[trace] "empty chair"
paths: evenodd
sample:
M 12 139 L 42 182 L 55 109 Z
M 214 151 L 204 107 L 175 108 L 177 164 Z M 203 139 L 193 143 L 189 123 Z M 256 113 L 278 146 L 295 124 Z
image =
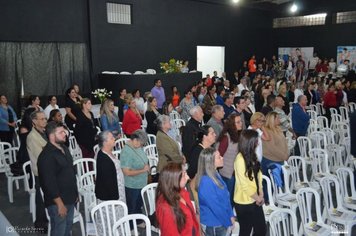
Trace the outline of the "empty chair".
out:
M 310 138 L 309 138 L 305 136 L 301 136 L 297 138 L 297 141 L 299 146 L 300 152 L 300 156 L 304 158 L 306 162 L 306 163 L 311 165 L 311 159 L 309 155 L 309 151 L 311 150 L 312 146 Z
M 319 112 L 318 106 L 313 104 L 312 103 L 309 107 L 312 111 L 316 112 L 317 115 L 320 115 Z
M 147 217 L 153 222 L 156 220 L 155 218 L 156 202 L 156 195 L 157 183 L 152 183 L 150 184 L 149 184 L 143 188 L 142 188 L 141 192 L 142 202 L 143 200 L 144 211 Z M 159 229 L 152 225 L 152 230 L 156 232 L 159 232 Z
M 152 69 L 147 69 L 146 72 L 148 74 L 152 74 L 152 75 L 156 74 L 156 70 Z
M 263 182 L 265 182 L 267 187 L 267 191 L 269 202 L 269 204 L 268 205 L 264 204 L 263 207 L 263 209 L 265 217 L 266 222 L 269 222 L 269 218 L 271 213 L 274 212 L 274 211 L 279 208 L 275 205 L 273 198 L 272 189 L 270 178 L 262 174 Z
M 311 188 L 307 187 L 308 188 L 302 188 L 297 191 L 296 196 L 299 208 L 304 234 L 305 235 L 330 235 L 331 231 L 329 226 L 323 223 L 321 212 L 321 207 L 320 196 L 317 191 Z
M 356 103 L 352 102 L 351 102 L 348 104 L 349 108 L 349 109 L 351 113 L 355 111 L 356 111 Z
M 345 165 L 346 159 L 348 157 L 344 156 L 344 159 L 342 155 L 343 147 L 336 144 L 330 144 L 327 146 L 328 160 L 329 164 L 329 169 L 331 173 L 335 174 L 337 169 Z
M 110 236 L 114 235 L 113 232 L 113 228 L 112 226 L 120 219 L 128 215 L 128 210 L 126 205 L 124 202 L 117 200 L 111 200 L 109 201 L 104 201 L 100 203 L 91 210 L 91 216 L 98 236 Z M 120 234 L 123 235 L 130 235 L 130 229 L 127 234 Z
M 22 174 L 23 175 L 14 175 L 11 171 L 10 165 L 16 162 L 17 160 L 17 154 L 20 148 L 16 147 L 12 147 L 4 150 L 0 152 L 0 158 L 4 166 L 5 175 L 7 178 L 8 194 L 10 203 L 13 203 L 13 183 L 15 180 L 16 188 L 19 189 L 19 180 L 27 181 L 27 179 L 26 175 Z
M 1 157 L 2 156 L 6 155 L 2 152 L 5 152 L 3 151 L 12 147 L 12 145 L 10 143 L 6 142 L 0 142 L 0 168 L 0 173 L 4 173 L 5 171 L 5 165 L 4 160 L 6 159 L 2 158 Z
M 326 135 L 324 132 L 318 131 L 316 132 L 310 133 L 308 137 L 310 138 L 312 146 L 311 147 L 313 148 L 326 149 L 327 144 L 327 140 Z
M 316 120 L 317 120 L 317 112 L 313 110 L 307 110 L 307 112 L 311 119 Z
M 352 235 L 352 228 L 356 223 L 356 213 L 345 209 L 342 203 L 342 198 L 340 194 L 340 189 L 339 182 L 335 176 L 329 175 L 330 176 L 323 177 L 320 182 L 322 188 L 325 207 L 326 209 L 327 219 L 332 222 L 338 224 L 343 225 L 345 231 Z M 336 202 L 333 201 L 333 196 L 336 196 Z
M 115 141 L 115 145 L 114 150 L 116 151 L 120 151 L 121 153 L 121 151 L 126 144 L 129 139 L 127 138 L 121 138 Z
M 83 158 L 82 152 L 81 149 L 78 144 L 74 135 L 70 135 L 68 139 L 69 139 L 69 149 L 71 154 L 73 158 L 73 161 Z
M 312 173 L 313 179 L 319 182 L 321 178 L 327 175 L 331 175 L 330 174 L 328 159 L 328 155 L 326 150 L 315 148 L 317 149 L 311 149 L 309 152 L 309 154 L 312 160 Z
M 22 168 L 25 175 L 25 179 L 24 181 L 25 187 L 25 191 L 27 191 L 29 195 L 29 203 L 30 213 L 32 213 L 32 219 L 34 223 L 36 219 L 36 207 L 35 198 L 36 194 L 35 185 L 35 180 L 34 175 L 31 169 L 31 161 L 28 161 L 23 164 Z M 30 183 L 31 181 L 31 185 Z
M 316 106 L 318 107 L 318 111 L 319 115 L 324 115 L 325 113 L 325 109 L 321 103 L 317 103 Z
M 157 148 L 155 144 L 151 144 L 153 145 L 148 145 L 144 147 L 144 151 L 146 154 L 149 161 L 149 165 L 151 169 L 151 175 L 155 175 L 157 174 L 158 158 L 158 153 Z
M 318 125 L 316 120 L 312 119 L 310 119 L 309 124 L 307 131 L 308 136 L 309 135 L 313 133 L 314 132 L 318 131 Z
M 281 236 L 292 235 L 296 236 L 299 235 L 297 225 L 297 218 L 295 212 L 294 212 L 289 209 L 278 209 L 271 213 L 269 222 L 270 224 L 271 235 L 276 236 Z
M 137 222 L 138 221 L 144 221 L 146 225 L 146 230 L 144 235 L 149 236 L 151 236 L 151 225 L 149 220 L 145 215 L 141 214 L 133 214 L 125 216 L 116 222 L 113 227 L 114 236 L 129 235 L 133 236 L 137 236 L 140 235 L 138 231 Z M 130 226 L 130 222 L 133 226 L 133 228 L 131 231 Z
M 297 208 L 297 204 L 295 194 L 291 193 L 291 192 L 289 188 L 289 182 L 288 173 L 284 172 L 283 174 L 284 178 L 284 187 L 280 185 L 277 184 L 276 180 L 273 175 L 271 169 L 269 169 L 269 175 L 271 176 L 270 180 L 271 180 L 273 190 L 274 200 L 280 207 L 285 207 L 289 208 L 295 212 Z
M 337 116 L 338 112 L 337 109 L 333 108 L 330 108 L 330 111 L 331 115 L 335 115 L 336 114 Z
M 148 140 L 146 144 L 145 145 L 145 146 L 150 145 L 156 145 L 156 136 L 152 134 L 147 134 Z
M 356 210 L 356 195 L 355 182 L 353 172 L 351 168 L 343 167 L 337 169 L 336 172 L 340 185 L 341 193 L 343 201 L 342 202 L 344 206 L 345 207 L 352 210 Z
M 308 179 L 306 171 L 306 163 L 305 159 L 299 156 L 290 156 L 288 160 L 289 169 L 290 175 L 292 179 L 292 185 L 294 190 L 297 191 L 301 188 L 306 187 L 310 187 L 314 189 L 319 192 L 320 191 L 320 187 L 318 183 L 316 182 L 310 182 Z
M 121 73 L 120 71 L 120 74 L 125 75 L 131 75 L 132 73 L 126 71 L 122 71 Z
M 332 114 L 331 117 L 331 121 L 330 128 L 334 130 L 337 126 L 338 123 L 342 122 L 342 118 L 341 115 L 337 114 Z
M 329 126 L 328 119 L 324 116 L 318 116 L 317 119 L 318 130 L 322 130 L 324 128 L 329 128 Z
M 345 106 L 340 106 L 339 108 L 341 117 L 343 122 L 349 122 L 349 113 L 348 108 L 344 107 Z
M 142 71 L 141 71 L 136 71 L 135 70 L 134 75 L 141 75 L 146 73 Z
M 181 118 L 180 114 L 176 111 L 172 111 L 169 115 L 171 120 L 181 119 Z
M 89 171 L 80 176 L 79 181 L 78 190 L 79 194 L 83 197 L 84 203 L 84 208 L 85 218 L 87 222 L 90 220 L 90 206 L 93 201 L 93 194 L 95 199 L 95 180 L 96 172 L 94 171 Z

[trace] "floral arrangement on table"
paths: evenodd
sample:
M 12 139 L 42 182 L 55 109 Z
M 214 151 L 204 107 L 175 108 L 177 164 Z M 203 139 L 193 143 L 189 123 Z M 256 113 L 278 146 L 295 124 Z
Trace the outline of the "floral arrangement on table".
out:
M 160 67 L 164 72 L 165 73 L 180 73 L 183 65 L 183 60 L 177 60 L 173 58 L 172 58 L 167 62 L 160 62 Z
M 93 92 L 91 93 L 95 96 L 94 97 L 99 99 L 101 104 L 102 102 L 103 104 L 103 102 L 107 97 L 111 97 L 112 93 L 112 91 L 107 91 L 105 88 L 101 89 L 97 88 L 99 89 L 97 89 Z

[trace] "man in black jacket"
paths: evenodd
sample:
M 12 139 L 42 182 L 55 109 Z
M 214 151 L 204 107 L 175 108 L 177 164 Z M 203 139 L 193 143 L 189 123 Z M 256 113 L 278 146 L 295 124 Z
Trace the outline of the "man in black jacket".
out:
M 186 159 L 188 159 L 192 150 L 192 149 L 195 145 L 197 141 L 197 135 L 199 131 L 202 124 L 204 114 L 200 106 L 194 106 L 190 111 L 191 118 L 187 123 L 183 130 L 182 137 L 182 151 Z
M 39 156 L 37 164 L 39 174 L 40 186 L 44 193 L 44 201 L 49 213 L 51 225 L 51 235 L 70 235 L 72 228 L 74 210 L 74 206 L 78 198 L 75 171 L 73 165 L 73 159 L 68 148 L 64 145 L 66 140 L 66 130 L 62 124 L 51 121 L 46 127 L 46 131 L 49 141 Z

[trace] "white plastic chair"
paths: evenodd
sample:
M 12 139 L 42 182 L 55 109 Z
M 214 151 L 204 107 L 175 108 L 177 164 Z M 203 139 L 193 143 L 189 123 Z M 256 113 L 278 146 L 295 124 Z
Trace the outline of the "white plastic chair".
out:
M 152 134 L 147 134 L 148 139 L 146 144 L 144 146 L 152 145 L 156 145 L 156 136 Z
M 318 131 L 318 125 L 316 120 L 312 119 L 310 119 L 309 124 L 307 131 L 308 135 L 312 134 L 314 132 Z
M 78 190 L 79 194 L 83 197 L 84 205 L 84 210 L 86 222 L 90 222 L 90 206 L 93 202 L 93 198 L 95 198 L 95 182 L 96 172 L 94 171 L 89 171 L 80 176 L 79 181 Z
M 326 149 L 327 144 L 327 140 L 326 135 L 324 132 L 318 131 L 316 132 L 310 133 L 308 137 L 310 138 L 312 146 L 311 147 L 313 148 Z
M 339 182 L 335 176 L 330 175 L 321 179 L 320 183 L 322 188 L 325 207 L 328 220 L 337 224 L 343 225 L 345 231 L 351 234 L 353 225 L 356 225 L 356 213 L 345 209 L 342 203 L 342 199 L 340 194 L 340 189 Z M 337 197 L 336 198 L 336 202 L 333 201 L 333 196 Z
M 296 236 L 299 235 L 298 230 L 296 213 L 292 211 L 289 209 L 278 209 L 271 213 L 269 222 L 270 224 L 271 235 L 276 236 L 281 236 L 292 235 Z
M 172 111 L 169 115 L 171 120 L 181 119 L 181 118 L 180 114 L 176 111 Z
M 284 188 L 282 187 L 278 187 L 272 173 L 270 169 L 268 170 L 270 177 L 271 175 L 270 179 L 272 184 L 274 200 L 278 205 L 280 207 L 285 207 L 289 208 L 295 212 L 298 206 L 296 200 L 295 194 L 291 193 L 290 189 L 289 188 L 289 180 L 288 173 L 286 173 L 285 168 L 282 167 L 284 179 Z
M 329 126 L 328 119 L 324 116 L 318 116 L 317 118 L 318 130 L 322 130 L 324 128 L 329 128 Z
M 343 206 L 347 208 L 356 211 L 356 195 L 355 182 L 353 172 L 351 168 L 343 167 L 337 169 L 336 172 L 340 185 L 341 193 L 343 200 Z
M 14 176 L 12 172 L 11 171 L 10 165 L 16 162 L 17 158 L 17 154 L 20 148 L 16 147 L 11 147 L 1 151 L 0 156 L 1 161 L 4 165 L 5 175 L 7 178 L 8 194 L 10 203 L 13 203 L 13 183 L 14 181 L 16 185 L 16 189 L 19 189 L 19 180 L 27 181 L 27 177 L 25 174 L 17 176 Z
M 156 209 L 156 191 L 158 183 L 153 183 L 146 185 L 141 191 L 141 195 L 143 203 L 145 215 L 148 217 L 152 216 L 155 213 Z M 153 225 L 151 226 L 153 231 L 159 233 L 159 229 L 155 227 Z
M 316 112 L 317 116 L 320 115 L 319 112 L 318 106 L 313 104 L 312 103 L 309 107 L 312 111 Z
M 142 71 L 141 71 L 136 71 L 135 70 L 134 75 L 141 75 L 146 73 Z
M 317 119 L 317 112 L 312 110 L 307 110 L 307 112 L 310 118 L 316 121 Z
M 125 71 L 120 72 L 121 75 L 131 75 L 132 73 Z
M 331 114 L 331 121 L 330 128 L 334 130 L 335 129 L 337 128 L 337 124 L 341 122 L 342 122 L 342 118 L 341 115 L 337 114 Z
M 347 157 L 345 154 L 344 159 L 342 154 L 343 148 L 343 147 L 336 144 L 328 144 L 327 148 L 329 167 L 329 169 L 331 173 L 335 174 L 337 169 L 344 166 L 347 161 Z
M 351 102 L 348 104 L 349 108 L 349 109 L 351 113 L 355 111 L 356 111 L 356 103 L 352 102 Z
M 121 138 L 115 141 L 115 145 L 114 150 L 116 151 L 120 151 L 121 153 L 121 151 L 126 144 L 129 140 L 128 138 Z
M 342 121 L 345 122 L 349 122 L 349 113 L 348 108 L 344 107 L 345 106 L 341 106 L 339 107 L 341 118 L 342 116 Z
M 324 235 L 322 234 L 329 235 L 331 234 L 330 226 L 324 224 L 321 213 L 321 207 L 320 196 L 317 191 L 311 188 L 307 187 L 308 188 L 302 188 L 297 191 L 296 196 L 299 208 L 302 223 L 303 227 L 304 235 Z
M 146 153 L 147 157 L 149 161 L 149 165 L 151 169 L 151 175 L 155 175 L 157 174 L 158 158 L 158 153 L 157 148 L 155 144 L 151 144 L 153 145 L 148 145 L 143 148 L 145 153 Z
M 304 158 L 307 164 L 311 165 L 312 163 L 311 159 L 309 155 L 309 151 L 311 150 L 312 146 L 311 139 L 305 136 L 301 136 L 297 138 L 297 141 L 299 146 L 300 152 L 300 156 Z
M 5 154 L 3 152 L 7 149 L 11 148 L 13 146 L 10 143 L 6 142 L 0 142 L 0 173 L 5 173 L 5 165 L 4 160 L 6 159 L 1 158 L 1 156 L 5 156 Z
M 21 143 L 19 135 L 19 129 L 17 126 L 14 130 L 14 134 L 13 143 L 12 143 L 14 147 L 20 147 Z
M 98 144 L 94 145 L 93 149 L 95 156 L 94 154 L 95 158 L 94 159 L 98 158 L 97 157 L 97 155 L 100 149 Z
M 267 188 L 267 192 L 269 201 L 269 205 L 264 204 L 262 207 L 263 207 L 263 210 L 265 217 L 266 222 L 269 222 L 270 217 L 271 213 L 278 209 L 279 208 L 275 205 L 273 197 L 272 190 L 271 182 L 270 178 L 264 175 L 262 175 L 262 181 L 265 181 Z
M 70 135 L 68 139 L 69 139 L 69 148 L 71 155 L 72 153 L 73 159 L 74 161 L 80 159 L 84 158 L 83 157 L 82 152 L 78 144 L 74 135 Z
M 140 220 L 140 221 L 144 221 L 146 225 L 146 231 L 144 235 L 149 236 L 151 236 L 151 224 L 149 220 L 146 215 L 140 214 L 133 214 L 125 216 L 116 222 L 113 227 L 114 236 L 129 235 L 133 236 L 137 236 L 140 235 L 138 231 L 137 221 Z M 130 228 L 130 222 L 132 222 L 133 226 L 133 227 L 132 231 Z
M 16 122 L 16 128 L 19 128 L 22 122 L 21 118 L 20 120 L 19 118 Z
M 306 171 L 306 162 L 304 158 L 299 156 L 290 156 L 288 160 L 289 169 L 290 175 L 292 179 L 292 185 L 294 190 L 297 191 L 301 188 L 308 187 L 310 187 L 314 189 L 319 192 L 320 192 L 320 187 L 318 183 L 316 182 L 310 182 L 308 179 Z
M 330 111 L 331 115 L 335 115 L 336 114 L 337 116 L 338 112 L 337 109 L 333 108 L 330 108 Z
M 316 106 L 318 107 L 318 111 L 319 115 L 324 115 L 325 113 L 325 109 L 321 103 L 317 103 Z
M 94 223 L 95 229 L 98 235 L 106 236 L 110 236 L 114 235 L 112 226 L 120 219 L 128 215 L 128 210 L 127 206 L 124 202 L 117 200 L 111 200 L 109 201 L 104 201 L 99 204 L 92 209 L 91 212 L 91 216 Z M 120 234 L 123 235 L 130 235 L 130 231 L 129 230 L 128 234 Z
M 25 179 L 24 181 L 25 187 L 25 191 L 27 191 L 29 195 L 29 203 L 30 213 L 32 213 L 32 219 L 34 223 L 36 219 L 36 207 L 35 198 L 36 194 L 35 185 L 35 178 L 31 168 L 31 161 L 28 161 L 23 164 L 22 168 L 25 175 Z M 31 179 L 32 183 L 31 187 L 29 181 L 29 180 Z M 29 169 L 29 172 L 27 172 L 27 169 Z
M 156 70 L 152 69 L 147 69 L 146 72 L 148 74 L 152 74 L 152 75 L 156 74 Z
M 321 178 L 327 175 L 330 175 L 329 165 L 328 158 L 328 154 L 326 150 L 322 149 L 314 148 L 316 149 L 311 149 L 309 152 L 309 156 L 311 157 L 312 161 L 312 171 L 313 177 L 312 179 L 318 182 L 320 182 Z

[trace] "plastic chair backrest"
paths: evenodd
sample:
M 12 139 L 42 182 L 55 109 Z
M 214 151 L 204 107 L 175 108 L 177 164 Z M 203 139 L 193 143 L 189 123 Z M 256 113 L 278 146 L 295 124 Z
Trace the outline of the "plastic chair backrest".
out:
M 140 235 L 139 231 L 137 227 L 137 221 L 144 221 L 146 225 L 146 227 L 145 225 L 146 231 L 144 235 L 149 236 L 151 236 L 151 225 L 150 221 L 145 215 L 141 214 L 133 214 L 125 216 L 116 222 L 113 227 L 113 231 L 115 236 L 123 235 L 127 235 L 136 236 Z M 130 222 L 132 222 L 133 228 L 131 231 L 130 227 Z

